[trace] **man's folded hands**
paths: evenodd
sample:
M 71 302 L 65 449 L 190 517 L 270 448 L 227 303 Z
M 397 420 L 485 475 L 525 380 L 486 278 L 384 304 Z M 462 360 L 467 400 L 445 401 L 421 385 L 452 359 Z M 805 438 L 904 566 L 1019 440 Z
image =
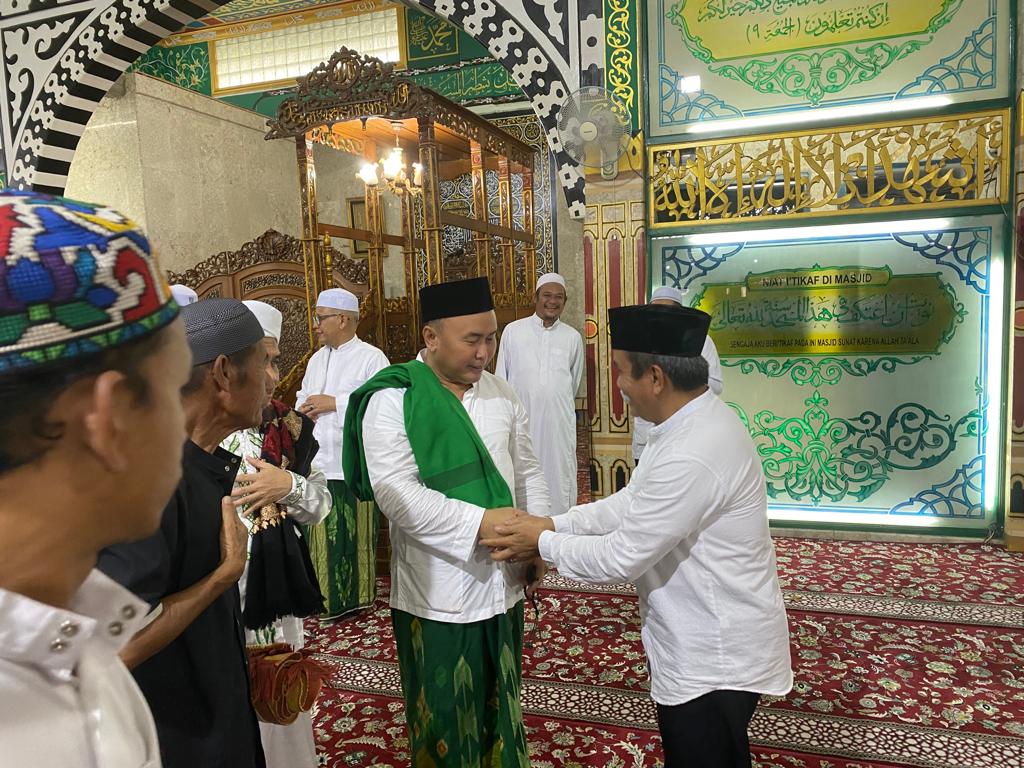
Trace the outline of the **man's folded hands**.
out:
M 538 557 L 538 544 L 541 533 L 546 530 L 555 531 L 554 524 L 551 518 L 533 516 L 515 510 L 520 514 L 507 517 L 495 525 L 491 531 L 485 531 L 481 524 L 481 544 L 489 548 L 493 559 L 499 561 L 527 561 Z

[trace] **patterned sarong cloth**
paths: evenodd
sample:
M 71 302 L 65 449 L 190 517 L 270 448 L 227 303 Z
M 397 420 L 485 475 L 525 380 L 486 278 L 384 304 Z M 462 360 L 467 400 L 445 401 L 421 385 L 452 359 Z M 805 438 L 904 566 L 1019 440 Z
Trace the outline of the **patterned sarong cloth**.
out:
M 412 768 L 529 768 L 530 764 L 520 702 L 524 611 L 521 602 L 507 612 L 483 621 L 466 624 L 456 624 L 425 619 L 397 610 L 392 613 L 410 740 Z
M 370 606 L 376 598 L 375 566 L 378 525 L 378 511 L 374 502 L 359 502 L 346 483 L 340 480 L 327 480 L 332 499 L 332 510 L 324 521 L 317 525 L 305 528 L 311 557 L 326 604 L 324 617 L 332 617 Z

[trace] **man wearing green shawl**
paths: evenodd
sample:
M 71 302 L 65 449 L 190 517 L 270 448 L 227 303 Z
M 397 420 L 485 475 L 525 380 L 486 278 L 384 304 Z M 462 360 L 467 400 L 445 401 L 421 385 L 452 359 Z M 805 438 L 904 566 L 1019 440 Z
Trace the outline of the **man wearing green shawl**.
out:
M 524 587 L 528 565 L 495 563 L 479 539 L 492 534 L 495 526 L 522 512 L 548 515 L 549 498 L 542 471 L 531 447 L 526 411 L 508 384 L 484 370 L 496 351 L 497 323 L 486 277 L 424 287 L 420 293 L 425 349 L 418 360 L 384 369 L 352 394 L 346 418 L 343 456 L 345 475 L 359 498 L 374 499 L 389 521 L 392 549 L 391 607 L 409 730 L 411 761 L 415 768 L 527 768 L 529 761 L 520 701 Z M 543 563 L 535 562 L 530 576 L 543 576 Z

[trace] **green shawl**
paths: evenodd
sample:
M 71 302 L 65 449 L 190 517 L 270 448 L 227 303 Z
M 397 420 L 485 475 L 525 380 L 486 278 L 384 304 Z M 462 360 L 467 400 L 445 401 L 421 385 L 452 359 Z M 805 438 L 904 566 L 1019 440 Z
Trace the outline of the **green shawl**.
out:
M 383 389 L 404 388 L 404 421 L 407 434 L 423 484 L 449 497 L 489 509 L 514 506 L 512 493 L 497 468 L 464 407 L 455 395 L 443 386 L 429 366 L 418 360 L 384 368 L 351 395 L 346 413 L 343 435 L 343 466 L 346 482 L 357 496 L 367 502 L 375 499 L 368 475 L 363 440 L 363 419 L 372 394 Z

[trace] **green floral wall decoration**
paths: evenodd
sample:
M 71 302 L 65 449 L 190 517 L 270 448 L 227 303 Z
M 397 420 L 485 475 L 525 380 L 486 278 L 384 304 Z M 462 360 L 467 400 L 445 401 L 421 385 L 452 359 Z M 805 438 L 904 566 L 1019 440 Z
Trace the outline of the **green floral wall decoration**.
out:
M 130 71 L 137 72 L 161 79 L 177 86 L 209 96 L 213 94 L 208 43 L 200 43 L 169 47 L 154 46 L 131 67 Z
M 865 377 L 877 371 L 892 373 L 901 365 L 913 365 L 933 358 L 930 354 L 903 358 L 889 357 L 863 358 L 827 357 L 818 359 L 804 358 L 722 359 L 721 364 L 726 367 L 737 367 L 745 376 L 757 372 L 771 378 L 780 378 L 788 375 L 794 383 L 800 386 L 808 385 L 814 387 L 838 384 L 844 374 L 857 377 Z
M 847 420 L 829 413 L 829 400 L 817 390 L 803 402 L 807 407 L 801 416 L 784 417 L 767 410 L 758 411 L 751 420 L 740 405 L 730 404 L 750 431 L 762 459 L 770 498 L 838 502 L 850 499 L 861 503 L 882 487 L 895 471 L 924 469 L 938 465 L 952 454 L 961 439 L 978 439 L 983 434 L 982 405 L 954 421 L 950 415 L 940 415 L 918 403 L 901 403 L 886 418 L 869 410 Z

